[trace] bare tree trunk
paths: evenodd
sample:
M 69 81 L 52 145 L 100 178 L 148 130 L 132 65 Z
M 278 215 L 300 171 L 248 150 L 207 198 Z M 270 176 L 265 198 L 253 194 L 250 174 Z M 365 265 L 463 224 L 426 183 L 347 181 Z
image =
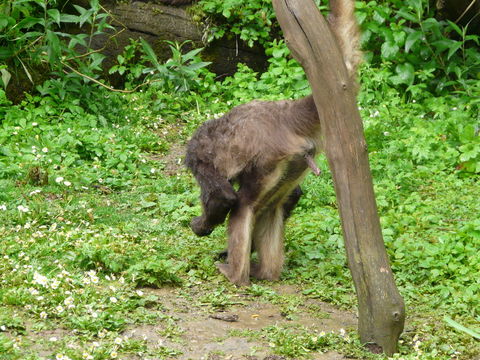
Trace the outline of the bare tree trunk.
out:
M 356 103 L 355 86 L 349 78 L 341 53 L 325 20 L 312 0 L 273 0 L 274 7 L 289 48 L 294 56 L 304 67 L 312 89 L 323 131 L 325 150 L 333 176 L 339 206 L 348 261 L 357 294 L 359 314 L 359 332 L 361 340 L 373 351 L 382 351 L 388 354 L 396 352 L 398 339 L 403 329 L 405 316 L 404 303 L 396 287 L 384 244 L 376 205 L 368 159 L 367 145 L 364 138 L 362 121 Z

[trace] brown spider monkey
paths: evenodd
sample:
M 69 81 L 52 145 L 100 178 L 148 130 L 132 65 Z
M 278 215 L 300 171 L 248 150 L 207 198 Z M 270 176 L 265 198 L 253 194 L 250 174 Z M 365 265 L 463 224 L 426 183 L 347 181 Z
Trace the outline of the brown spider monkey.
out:
M 201 189 L 202 216 L 194 217 L 190 225 L 195 234 L 202 236 L 209 235 L 216 226 L 224 222 L 229 213 L 227 263 L 217 265 L 219 269 L 235 285 L 248 285 L 250 276 L 260 279 L 277 280 L 280 276 L 284 261 L 283 238 L 284 223 L 297 203 L 302 193 L 299 185 L 310 167 L 317 175 L 319 171 L 313 160 L 322 148 L 320 122 L 312 95 L 302 99 L 264 102 L 256 100 L 236 107 L 222 117 L 205 122 L 194 134 L 188 145 L 186 156 L 186 165 L 193 173 Z M 361 58 L 359 47 L 359 30 L 354 16 L 354 0 L 330 0 L 331 11 L 328 20 L 344 58 L 345 64 L 351 78 L 355 79 L 356 70 Z M 251 263 L 249 254 L 255 250 L 258 255 L 258 263 Z M 233 187 L 238 183 L 238 191 Z

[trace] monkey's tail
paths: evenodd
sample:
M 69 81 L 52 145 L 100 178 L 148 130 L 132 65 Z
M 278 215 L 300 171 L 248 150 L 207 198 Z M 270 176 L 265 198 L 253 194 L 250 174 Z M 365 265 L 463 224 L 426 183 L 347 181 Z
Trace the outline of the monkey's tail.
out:
M 345 64 L 349 75 L 354 81 L 357 76 L 357 70 L 359 65 L 362 61 L 362 54 L 360 48 L 360 30 L 355 15 L 355 0 L 330 0 L 330 7 L 331 11 L 328 18 L 332 30 L 337 40 L 343 55 Z

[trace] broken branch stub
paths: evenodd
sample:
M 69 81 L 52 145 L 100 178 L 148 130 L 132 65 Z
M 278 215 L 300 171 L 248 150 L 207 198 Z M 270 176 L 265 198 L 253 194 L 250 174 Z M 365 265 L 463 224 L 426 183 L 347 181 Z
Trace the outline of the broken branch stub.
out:
M 296 59 L 302 64 L 311 85 L 321 124 L 326 154 L 334 181 L 340 213 L 349 267 L 354 281 L 358 302 L 360 340 L 372 349 L 380 347 L 382 351 L 389 355 L 396 352 L 398 339 L 403 329 L 405 317 L 404 302 L 396 287 L 383 240 L 375 199 L 361 117 L 357 109 L 355 85 L 348 75 L 341 52 L 327 23 L 312 0 L 273 0 L 274 7 L 289 48 Z

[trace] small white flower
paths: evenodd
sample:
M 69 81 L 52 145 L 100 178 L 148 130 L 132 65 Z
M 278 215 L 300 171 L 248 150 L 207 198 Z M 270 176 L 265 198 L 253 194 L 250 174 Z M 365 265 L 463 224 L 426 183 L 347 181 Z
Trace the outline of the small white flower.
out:
M 141 297 L 142 296 L 144 295 L 143 291 L 139 290 L 136 290 L 136 294 Z
M 50 285 L 51 288 L 55 290 L 56 289 L 59 287 L 60 283 L 58 280 L 54 279 Z
M 156 170 L 155 168 L 151 168 L 150 171 L 151 174 L 154 174 Z
M 339 331 L 340 336 L 345 337 L 346 333 L 345 329 L 341 328 Z
M 64 181 L 64 185 L 68 187 L 71 186 L 71 182 L 67 181 Z
M 39 294 L 38 290 L 37 290 L 34 288 L 30 288 L 28 289 L 31 295 L 35 296 Z
M 110 354 L 110 357 L 113 358 L 117 358 L 118 354 L 116 351 L 112 351 Z
M 37 272 L 35 272 L 33 276 L 33 282 L 40 285 L 45 286 L 43 287 L 47 286 L 48 282 L 48 278 L 46 276 L 42 275 Z
M 3 205 L 0 205 L 0 210 L 5 211 L 7 210 L 7 208 L 5 204 L 1 204 Z
M 22 212 L 26 213 L 29 212 L 29 208 L 27 206 L 19 205 L 18 207 L 17 205 L 17 209 L 21 212 Z
M 94 359 L 93 356 L 85 352 L 84 352 L 82 356 L 83 358 L 87 360 L 91 360 Z
M 118 301 L 116 297 L 110 297 L 110 301 L 113 303 L 117 303 Z
M 64 300 L 64 304 L 67 306 L 72 305 L 74 302 L 73 296 L 72 298 L 71 296 L 69 297 Z
M 44 153 L 48 153 L 48 151 L 49 151 L 47 147 L 43 147 L 45 148 L 42 148 L 42 152 Z
M 54 342 L 56 342 L 58 339 L 55 337 L 51 337 L 50 336 L 49 341 Z
M 59 306 L 61 305 L 58 306 L 55 308 L 57 312 L 58 314 L 59 312 L 59 314 L 63 312 L 64 310 L 63 306 Z
M 34 125 L 34 127 L 38 125 L 38 123 L 37 122 L 33 122 L 32 125 L 33 127 Z
M 0 330 L 5 331 L 7 330 L 5 325 L 1 325 L 0 328 Z
M 118 345 L 120 345 L 122 342 L 122 338 L 118 337 L 114 339 L 114 343 Z
M 41 319 L 46 319 L 48 315 L 45 311 L 44 311 L 39 314 L 39 315 Z
M 61 183 L 64 179 L 64 178 L 60 176 L 61 177 L 57 177 L 55 180 L 56 183 Z

